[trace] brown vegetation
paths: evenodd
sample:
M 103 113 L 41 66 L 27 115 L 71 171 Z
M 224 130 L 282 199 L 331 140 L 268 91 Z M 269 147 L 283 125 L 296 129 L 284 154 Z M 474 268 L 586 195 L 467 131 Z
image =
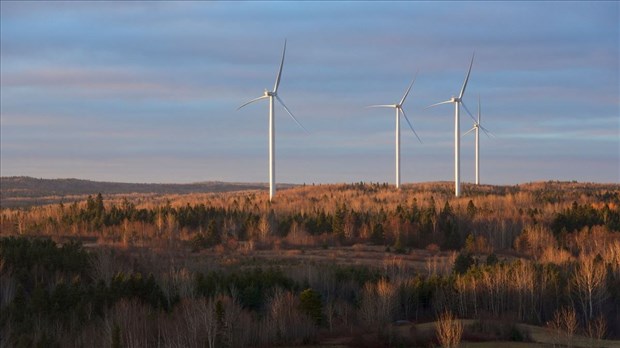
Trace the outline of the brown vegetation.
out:
M 110 346 L 119 341 L 123 346 L 262 346 L 307 344 L 337 337 L 345 344 L 429 346 L 438 343 L 452 347 L 457 336 L 467 340 L 528 340 L 527 334 L 514 327 L 515 322 L 553 328 L 558 344 L 574 345 L 576 335 L 586 335 L 599 346 L 602 338 L 620 338 L 620 186 L 570 183 L 537 183 L 506 187 L 464 185 L 464 197 L 454 198 L 448 183 L 405 185 L 400 191 L 380 184 L 298 186 L 279 192 L 277 199 L 270 203 L 265 191 L 157 195 L 145 194 L 92 196 L 81 202 L 0 209 L 0 237 L 18 236 L 32 241 L 47 237 L 65 246 L 78 239 L 88 251 L 89 262 L 81 277 L 46 273 L 46 266 L 24 265 L 36 280 L 27 283 L 8 254 L 0 254 L 0 307 L 6 315 L 1 336 L 20 338 L 34 344 L 51 339 L 63 346 Z M 36 327 L 14 311 L 16 301 L 31 301 L 40 290 L 53 300 L 56 288 L 72 281 L 86 294 L 95 290 L 116 295 L 103 304 L 88 303 L 88 310 L 76 309 L 57 327 L 39 311 Z M 406 334 L 393 323 L 434 322 L 437 313 L 443 313 L 438 322 L 450 323 L 439 335 Z M 485 322 L 472 329 L 455 324 L 464 322 L 446 315 Z M 147 284 L 156 288 L 156 294 L 146 294 L 138 287 Z M 496 321 L 514 323 L 501 326 L 488 324 Z M 306 289 L 312 301 L 300 296 Z M 129 288 L 114 288 L 127 282 Z
M 458 346 L 461 341 L 461 339 L 463 332 L 463 325 L 451 312 L 446 310 L 439 315 L 437 320 L 436 325 L 437 338 L 441 346 L 445 348 L 453 348 Z

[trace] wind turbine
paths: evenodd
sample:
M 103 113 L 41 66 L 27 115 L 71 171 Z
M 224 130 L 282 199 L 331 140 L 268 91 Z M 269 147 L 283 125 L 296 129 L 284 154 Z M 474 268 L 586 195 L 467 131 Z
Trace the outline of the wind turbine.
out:
M 400 114 L 402 114 L 407 122 L 412 131 L 421 143 L 420 139 L 415 131 L 411 123 L 407 117 L 402 107 L 404 102 L 408 95 L 415 80 L 415 76 L 414 78 L 400 101 L 398 104 L 380 105 L 372 105 L 367 107 L 390 108 L 394 108 L 396 111 L 396 138 L 395 142 L 396 148 L 396 189 L 400 188 Z
M 454 134 L 455 148 L 455 196 L 458 197 L 460 196 L 460 118 L 459 120 L 460 105 L 462 105 L 468 114 L 475 120 L 470 112 L 464 103 L 462 99 L 463 98 L 468 81 L 473 63 L 474 57 L 473 53 L 471 60 L 469 68 L 464 82 L 458 97 L 452 97 L 451 99 L 428 106 L 427 108 L 433 107 L 438 105 L 445 104 L 454 103 L 455 107 L 455 130 Z
M 480 128 L 488 137 L 493 134 L 480 124 L 481 116 L 481 110 L 480 95 L 478 101 L 478 109 L 477 120 L 478 121 L 474 120 L 474 124 L 472 128 L 462 135 L 465 135 L 475 130 L 475 185 L 479 185 L 480 180 L 479 179 L 479 132 Z
M 281 62 L 273 90 L 269 92 L 266 88 L 263 95 L 257 98 L 251 100 L 240 106 L 237 111 L 247 105 L 262 99 L 269 99 L 269 199 L 272 200 L 276 192 L 275 177 L 275 131 L 274 108 L 274 97 L 279 102 L 294 121 L 303 129 L 307 132 L 306 128 L 303 127 L 284 103 L 277 93 L 281 78 L 286 49 L 286 39 L 284 42 L 284 47 Z

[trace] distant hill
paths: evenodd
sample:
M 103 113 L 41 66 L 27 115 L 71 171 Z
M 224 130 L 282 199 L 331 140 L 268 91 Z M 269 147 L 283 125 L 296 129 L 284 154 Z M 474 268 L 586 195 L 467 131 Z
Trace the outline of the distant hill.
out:
M 55 203 L 67 198 L 73 200 L 82 196 L 93 195 L 100 193 L 107 195 L 130 194 L 158 194 L 156 195 L 223 192 L 265 189 L 268 184 L 258 183 L 231 183 L 215 181 L 184 184 L 162 184 L 102 182 L 76 179 L 39 179 L 30 177 L 20 176 L 18 177 L 0 177 L 0 206 L 4 208 L 31 205 Z M 294 185 L 277 185 L 288 188 Z

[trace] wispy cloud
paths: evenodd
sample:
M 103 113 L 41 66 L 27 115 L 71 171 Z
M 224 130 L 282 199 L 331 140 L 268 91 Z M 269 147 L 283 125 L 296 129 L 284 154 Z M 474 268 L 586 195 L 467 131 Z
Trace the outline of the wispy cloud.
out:
M 363 108 L 368 104 L 396 102 L 416 70 L 421 71 L 405 109 L 425 142 L 419 145 L 403 126 L 404 166 L 412 180 L 449 180 L 452 172 L 453 108 L 422 109 L 459 92 L 473 50 L 477 54 L 465 101 L 474 110 L 478 93 L 482 96 L 484 122 L 499 137 L 483 142 L 484 180 L 500 183 L 526 181 L 536 177 L 561 178 L 569 171 L 574 177 L 602 181 L 620 181 L 619 172 L 608 169 L 620 166 L 619 33 L 618 2 L 299 2 L 0 2 L 1 74 L 0 115 L 3 175 L 78 176 L 117 180 L 191 181 L 205 179 L 252 181 L 264 180 L 267 131 L 266 103 L 235 111 L 240 104 L 273 85 L 284 38 L 289 42 L 280 95 L 311 133 L 305 136 L 280 108 L 276 108 L 278 171 L 284 179 L 297 182 L 391 180 L 394 116 Z M 472 140 L 463 138 L 463 157 L 470 156 Z M 160 170 L 152 161 L 175 165 L 176 170 Z M 463 117 L 462 130 L 469 129 L 469 117 Z M 589 163 L 575 169 L 573 163 Z

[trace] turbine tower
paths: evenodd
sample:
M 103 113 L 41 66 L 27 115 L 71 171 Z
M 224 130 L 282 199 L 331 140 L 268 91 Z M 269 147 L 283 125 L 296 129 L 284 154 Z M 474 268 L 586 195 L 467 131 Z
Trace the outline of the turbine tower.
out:
M 398 104 L 380 105 L 372 105 L 367 107 L 392 108 L 396 109 L 396 129 L 395 133 L 396 141 L 395 139 L 396 153 L 396 180 L 395 184 L 397 189 L 400 188 L 400 114 L 402 113 L 410 128 L 417 138 L 421 142 L 420 138 L 415 131 L 411 123 L 407 117 L 402 107 L 404 102 L 408 95 L 415 81 L 415 76 L 414 78 L 400 101 Z
M 433 107 L 438 105 L 445 104 L 454 103 L 455 107 L 455 130 L 454 134 L 455 148 L 455 196 L 458 197 L 460 196 L 460 130 L 460 121 L 459 116 L 460 108 L 461 104 L 468 114 L 475 120 L 470 112 L 464 103 L 462 99 L 463 98 L 468 81 L 473 63 L 474 55 L 472 55 L 470 65 L 464 82 L 461 90 L 458 97 L 452 97 L 451 99 L 428 106 L 427 108 Z
M 481 116 L 481 110 L 480 95 L 478 101 L 478 106 L 477 121 L 475 120 L 472 128 L 462 135 L 465 135 L 475 130 L 475 185 L 479 185 L 480 180 L 479 179 L 479 132 L 480 128 L 488 137 L 493 134 L 480 124 Z
M 269 99 L 269 199 L 272 200 L 276 193 L 275 176 L 275 131 L 274 108 L 274 97 L 279 102 L 294 121 L 303 129 L 307 132 L 307 130 L 303 127 L 284 103 L 277 93 L 281 78 L 286 49 L 286 41 L 285 39 L 281 62 L 273 90 L 269 92 L 266 88 L 263 95 L 257 98 L 251 100 L 240 106 L 237 111 L 247 105 L 262 99 Z

